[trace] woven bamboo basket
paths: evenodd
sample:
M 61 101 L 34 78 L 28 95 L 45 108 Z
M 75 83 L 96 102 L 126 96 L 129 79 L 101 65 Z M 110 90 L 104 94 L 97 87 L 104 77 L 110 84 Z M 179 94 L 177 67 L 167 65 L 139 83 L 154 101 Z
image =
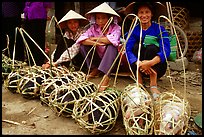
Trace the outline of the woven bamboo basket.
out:
M 177 95 L 182 95 L 180 94 L 175 94 L 175 92 L 165 92 L 161 94 L 159 99 L 157 103 L 155 105 L 155 115 L 154 130 L 154 134 L 157 135 L 185 135 L 186 132 L 188 128 L 188 122 L 190 118 L 190 107 L 189 102 L 182 97 Z M 179 93 L 178 90 L 177 93 Z
M 17 70 L 27 65 L 26 63 L 21 61 L 15 60 L 10 58 L 9 53 L 9 37 L 7 34 L 7 48 L 3 49 L 2 52 L 2 81 L 3 83 L 5 79 L 6 80 L 8 75 L 13 71 Z M 7 57 L 6 52 L 8 52 L 8 56 Z M 15 53 L 14 56 L 15 58 Z M 14 47 L 15 49 L 15 46 Z
M 78 82 L 79 79 L 81 82 L 81 80 L 85 80 L 86 78 L 86 74 L 84 72 L 80 71 L 73 71 L 68 75 L 70 75 L 74 77 L 74 81 Z
M 188 42 L 188 48 L 186 56 L 189 61 L 191 61 L 194 53 L 196 52 L 194 51 L 198 51 L 202 46 L 202 31 L 186 30 L 185 29 L 186 36 L 187 34 Z
M 49 78 L 44 80 L 40 88 L 40 99 L 42 104 L 44 103 L 48 105 L 49 107 L 49 101 L 48 99 L 50 95 L 53 90 L 59 88 L 59 86 L 63 85 L 67 85 L 69 83 L 76 83 L 80 82 L 85 79 L 85 75 L 84 73 L 79 71 L 80 72 L 70 72 L 70 74 L 64 74 L 59 77 L 60 76 L 50 77 Z
M 3 81 L 7 79 L 8 75 L 12 72 L 14 72 L 20 69 L 21 69 L 27 65 L 25 62 L 14 60 L 14 63 L 11 58 L 8 57 L 3 54 L 2 55 L 2 79 Z
M 166 57 L 165 55 L 165 57 L 167 64 L 167 77 L 170 78 L 171 89 L 167 92 L 162 92 L 154 106 L 155 111 L 154 128 L 154 134 L 157 135 L 184 135 L 186 132 L 188 128 L 188 122 L 190 118 L 190 105 L 187 100 L 186 93 L 186 80 L 185 71 L 184 60 L 182 52 L 179 50 L 180 51 L 183 66 L 184 76 L 184 90 L 182 93 L 178 90 L 177 90 L 173 87 L 173 83 L 171 79 L 170 69 L 168 61 Z M 172 24 L 170 20 L 168 20 L 171 24 L 175 33 L 175 26 Z M 181 46 L 179 42 L 178 45 L 179 49 L 181 49 Z
M 70 73 L 70 70 L 63 66 L 60 66 L 56 67 L 52 67 L 50 70 L 50 68 L 42 70 L 47 72 L 50 73 L 53 77 L 56 76 L 61 76 L 61 75 L 66 73 Z
M 178 26 L 182 29 L 184 30 L 185 29 L 189 26 L 189 12 L 186 8 L 177 6 L 173 7 L 172 6 L 172 10 L 173 16 L 174 24 Z
M 72 117 L 76 120 L 77 124 L 85 130 L 90 132 L 94 134 L 101 134 L 106 133 L 111 130 L 114 126 L 116 122 L 118 115 L 120 107 L 119 106 L 120 104 L 119 93 L 116 89 L 109 88 L 102 92 L 96 92 L 80 99 L 76 101 L 74 107 Z
M 27 68 L 23 68 L 21 69 L 20 69 L 13 71 L 10 73 L 9 74 L 6 80 L 5 79 L 4 87 L 13 93 L 19 93 L 19 83 L 22 77 L 24 77 L 27 73 L 27 71 L 28 73 Z
M 69 117 L 71 116 L 73 112 L 74 104 L 76 101 L 77 100 L 92 93 L 96 91 L 97 88 L 95 84 L 91 82 L 85 81 L 83 79 L 83 81 L 76 83 L 70 83 L 66 85 L 62 85 L 52 91 L 48 99 L 48 100 L 50 104 L 51 109 L 59 116 Z
M 50 76 L 48 73 L 44 73 L 44 71 L 41 71 L 41 67 L 39 66 L 33 66 L 29 68 L 27 74 L 20 79 L 19 83 L 18 87 L 19 85 L 19 90 L 18 90 L 23 97 L 29 99 L 39 98 L 40 94 L 40 87 L 43 82 L 46 78 Z
M 132 83 L 134 84 L 130 84 L 126 87 L 121 95 L 121 107 L 123 118 L 123 122 L 126 130 L 126 134 L 131 135 L 151 135 L 153 132 L 154 111 L 153 107 L 153 103 L 152 98 L 148 91 L 141 85 L 138 87 L 136 83 Z
M 28 99 L 39 98 L 41 94 L 40 92 L 40 88 L 45 81 L 45 80 L 50 78 L 57 77 L 59 78 L 65 76 L 65 74 L 69 74 L 67 76 L 67 81 L 69 78 L 69 82 L 70 82 L 72 78 L 72 81 L 78 82 L 78 79 L 85 79 L 85 75 L 84 73 L 79 71 L 80 72 L 73 72 L 69 71 L 66 67 L 53 67 L 53 69 L 47 69 L 43 70 L 41 66 L 31 66 L 33 67 L 28 67 L 30 68 L 26 70 L 28 71 L 26 75 L 22 77 L 19 83 L 19 90 L 16 90 L 23 95 L 23 97 L 27 98 Z
M 6 81 L 6 79 L 9 74 L 9 72 L 10 74 L 12 70 L 11 59 L 3 54 L 2 55 L 2 83 L 5 79 Z
M 40 88 L 40 99 L 42 104 L 44 103 L 48 105 L 49 107 L 49 101 L 48 99 L 50 95 L 53 90 L 59 88 L 59 86 L 63 85 L 67 85 L 65 84 L 73 82 L 73 77 L 68 76 L 64 76 L 60 77 L 56 76 L 58 77 L 53 77 L 53 78 L 51 77 L 47 79 L 44 80 Z

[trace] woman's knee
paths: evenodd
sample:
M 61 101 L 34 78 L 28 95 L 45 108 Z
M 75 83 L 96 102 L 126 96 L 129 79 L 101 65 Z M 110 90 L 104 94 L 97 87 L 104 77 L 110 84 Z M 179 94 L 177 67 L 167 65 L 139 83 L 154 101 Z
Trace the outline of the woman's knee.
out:
M 148 45 L 146 48 L 144 56 L 144 59 L 151 59 L 155 57 L 159 51 L 159 47 L 158 47 L 154 45 Z
M 146 52 L 152 53 L 156 53 L 159 52 L 159 47 L 158 47 L 155 45 L 149 45 L 147 46 L 146 47 Z
M 117 48 L 116 47 L 112 45 L 108 45 L 106 51 L 105 55 L 106 54 L 116 55 L 114 56 L 116 56 L 118 52 Z

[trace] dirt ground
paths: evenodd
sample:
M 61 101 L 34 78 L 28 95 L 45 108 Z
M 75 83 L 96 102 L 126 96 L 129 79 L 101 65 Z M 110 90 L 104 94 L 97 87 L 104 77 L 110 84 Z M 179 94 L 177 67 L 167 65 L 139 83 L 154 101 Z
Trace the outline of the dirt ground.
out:
M 33 100 L 29 100 L 24 98 L 19 94 L 15 94 L 5 89 L 2 84 L 2 134 L 5 135 L 89 135 L 93 134 L 84 129 L 80 128 L 80 126 L 76 123 L 74 119 L 61 116 L 57 116 L 48 106 L 42 105 L 40 100 L 35 99 Z M 195 70 L 187 70 L 186 72 L 187 98 L 190 103 L 191 109 L 191 114 L 188 131 L 194 131 L 197 135 L 202 135 L 201 129 L 195 124 L 193 120 L 196 115 L 202 111 L 202 75 L 201 71 L 197 69 L 193 66 L 190 67 Z M 173 84 L 174 88 L 180 91 L 184 90 L 183 72 L 171 71 Z M 106 135 L 124 135 L 126 134 L 122 119 L 122 115 L 120 112 L 116 123 L 114 127 L 110 132 L 106 133 Z M 129 84 L 134 82 L 130 77 L 118 76 L 117 79 L 116 88 L 121 91 Z M 161 92 L 164 92 L 171 88 L 170 81 L 166 75 L 158 81 L 158 85 Z M 101 77 L 90 80 L 97 84 L 99 83 L 102 77 Z M 110 85 L 112 85 L 114 81 L 114 75 L 111 76 L 111 81 Z M 148 90 L 148 79 L 145 83 Z M 13 122 L 14 123 L 8 122 L 8 120 Z

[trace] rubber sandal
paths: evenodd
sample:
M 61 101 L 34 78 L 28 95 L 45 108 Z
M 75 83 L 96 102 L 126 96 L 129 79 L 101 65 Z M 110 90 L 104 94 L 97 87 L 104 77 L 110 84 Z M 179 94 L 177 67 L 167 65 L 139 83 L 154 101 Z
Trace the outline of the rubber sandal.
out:
M 158 99 L 161 93 L 155 93 L 155 92 L 151 90 L 151 89 L 155 88 L 153 89 L 158 89 L 158 87 L 156 86 L 151 86 L 150 89 L 150 90 L 152 93 L 153 99 L 156 100 Z
M 105 79 L 103 81 L 100 86 L 98 84 L 98 91 L 100 92 L 106 90 L 107 87 L 109 87 L 109 84 L 108 84 L 110 80 L 110 78 L 108 76 L 104 75 Z
M 110 86 L 108 85 L 106 86 L 100 86 L 98 89 L 99 92 L 101 92 L 105 90 Z

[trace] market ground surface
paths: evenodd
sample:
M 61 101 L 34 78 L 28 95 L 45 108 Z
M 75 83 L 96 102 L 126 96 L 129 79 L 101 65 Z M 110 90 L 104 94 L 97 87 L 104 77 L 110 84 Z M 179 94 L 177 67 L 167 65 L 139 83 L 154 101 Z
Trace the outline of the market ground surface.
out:
M 91 133 L 79 127 L 79 126 L 74 119 L 61 116 L 57 116 L 48 106 L 42 105 L 40 100 L 29 100 L 24 98 L 19 94 L 15 94 L 5 89 L 2 84 L 2 134 L 5 135 L 91 135 Z M 186 72 L 187 98 L 190 103 L 191 109 L 191 115 L 188 128 L 188 131 L 194 131 L 198 135 L 202 135 L 202 129 L 197 126 L 194 121 L 194 117 L 202 111 L 202 75 L 201 71 L 191 66 L 194 71 L 188 70 Z M 184 85 L 183 72 L 172 71 L 172 79 L 174 88 L 180 91 L 183 91 Z M 122 113 L 120 112 L 116 123 L 114 127 L 110 132 L 106 133 L 106 135 L 124 135 L 126 134 L 122 119 Z M 118 76 L 117 79 L 116 88 L 121 91 L 129 84 L 135 82 L 129 77 L 124 77 Z M 170 82 L 167 76 L 163 76 L 158 82 L 159 88 L 161 92 L 168 91 L 171 87 Z M 98 78 L 91 79 L 91 81 L 97 84 L 102 80 L 102 76 Z M 114 79 L 114 75 L 111 76 L 111 81 L 110 85 L 113 85 Z M 148 81 L 146 81 L 145 84 L 148 90 Z

